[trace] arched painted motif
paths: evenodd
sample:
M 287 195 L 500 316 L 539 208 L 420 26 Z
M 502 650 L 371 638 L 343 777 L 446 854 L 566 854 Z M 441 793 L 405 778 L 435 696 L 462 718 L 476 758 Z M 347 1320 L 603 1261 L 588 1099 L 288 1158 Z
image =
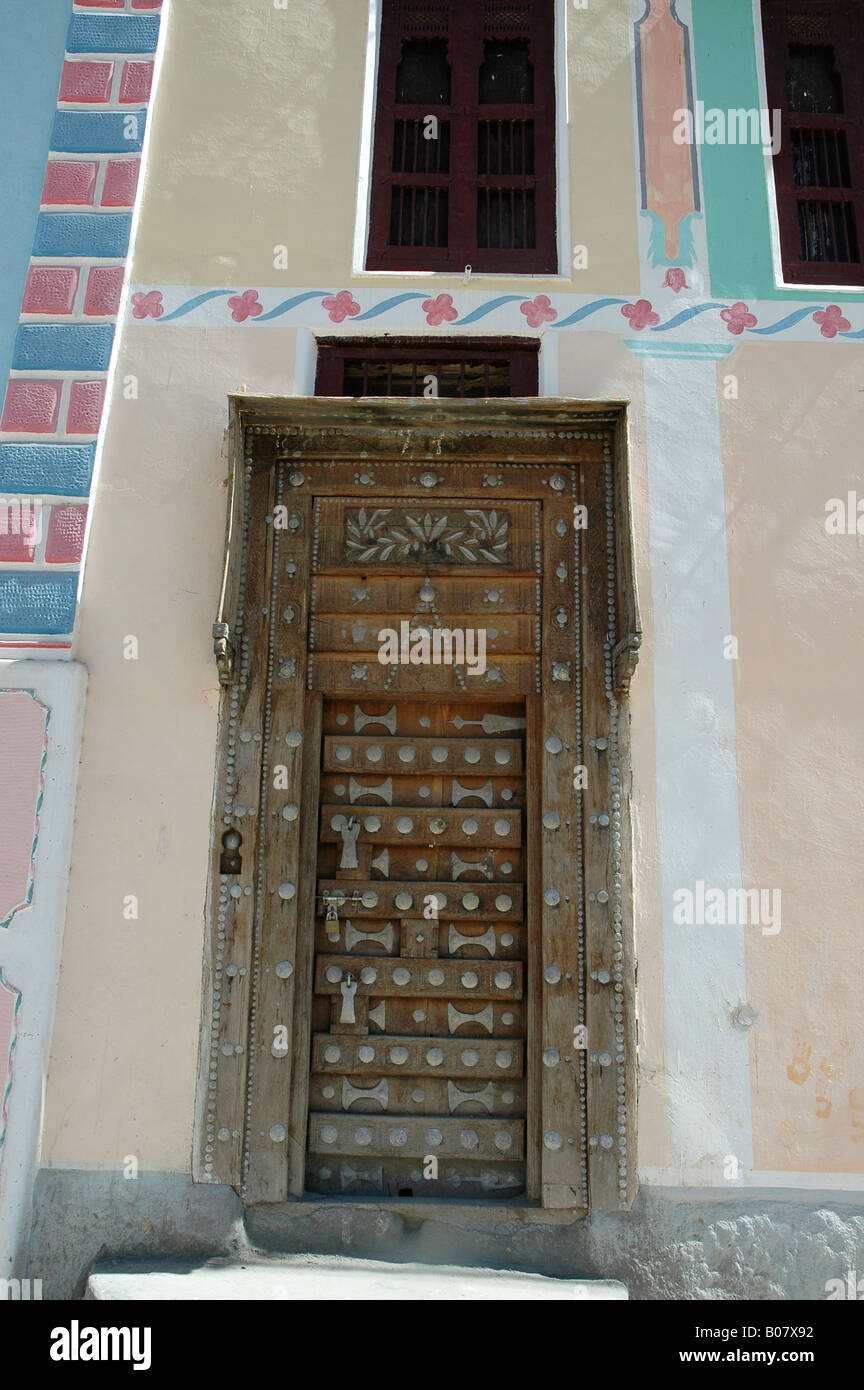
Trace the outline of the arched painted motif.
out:
M 636 93 L 638 107 L 642 211 L 653 220 L 650 253 L 653 264 L 693 266 L 695 254 L 691 224 L 693 216 L 701 211 L 696 145 L 676 142 L 674 132 L 682 110 L 693 111 L 694 104 L 689 31 L 676 12 L 676 0 L 645 0 L 645 12 L 635 25 Z

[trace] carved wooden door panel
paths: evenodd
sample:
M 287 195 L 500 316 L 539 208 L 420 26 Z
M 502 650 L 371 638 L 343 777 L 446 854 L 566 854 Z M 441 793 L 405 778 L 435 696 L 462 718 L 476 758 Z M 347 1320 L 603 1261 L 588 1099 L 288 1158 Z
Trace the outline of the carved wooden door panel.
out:
M 307 1176 L 306 1189 L 326 1193 L 457 1196 L 514 1196 L 525 1191 L 526 1043 L 526 958 L 524 705 L 466 699 L 455 701 L 325 701 Z M 495 620 L 507 628 L 510 615 Z
M 213 943 L 205 977 L 208 1041 L 202 1052 L 200 1179 L 234 1182 L 248 1203 L 317 1197 L 479 1200 L 586 1210 L 627 1208 L 634 1192 L 632 972 L 628 850 L 626 689 L 639 641 L 630 564 L 621 410 L 541 402 L 269 402 L 237 399 L 245 470 L 235 474 L 228 583 L 217 633 L 226 696 L 214 842 Z

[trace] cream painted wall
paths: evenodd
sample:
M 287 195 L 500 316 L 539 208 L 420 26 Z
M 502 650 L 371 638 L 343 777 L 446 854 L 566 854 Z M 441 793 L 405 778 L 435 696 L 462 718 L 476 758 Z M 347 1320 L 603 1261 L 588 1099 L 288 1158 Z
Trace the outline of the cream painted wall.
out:
M 159 93 L 151 120 L 150 149 L 132 277 L 136 284 L 228 287 L 311 286 L 334 290 L 367 281 L 351 274 L 369 14 L 367 0 L 291 0 L 287 10 L 241 0 L 182 0 L 169 6 Z M 572 249 L 562 248 L 562 273 L 578 292 L 634 293 L 639 287 L 635 210 L 636 194 L 628 14 L 620 0 L 594 0 L 586 11 L 566 6 L 568 28 L 571 213 L 572 240 L 589 248 L 589 269 L 571 273 Z M 505 288 L 516 283 L 505 278 L 476 276 L 473 285 Z M 289 269 L 274 270 L 274 246 L 287 246 Z M 413 277 L 375 276 L 373 283 L 403 285 Z M 446 291 L 462 280 L 440 275 L 435 281 Z M 541 291 L 548 281 L 540 277 L 531 283 Z
M 252 382 L 259 391 L 288 394 L 293 380 L 295 333 L 277 326 L 262 334 L 172 328 L 170 338 L 133 326 L 125 330 L 107 428 L 104 463 L 97 491 L 76 655 L 90 675 L 69 898 L 70 903 L 47 1095 L 43 1159 L 47 1164 L 119 1168 L 130 1154 L 145 1168 L 189 1171 L 198 1041 L 203 930 L 219 690 L 210 632 L 218 604 L 225 521 L 227 463 L 222 451 L 228 393 Z M 132 373 L 138 381 L 138 400 L 122 399 L 122 380 Z M 126 895 L 139 897 L 138 921 L 123 920 Z M 138 639 L 138 660 L 124 660 L 124 638 Z
M 723 366 L 739 378 L 739 398 L 722 409 L 734 635 L 739 639 L 739 660 L 734 663 L 744 885 L 781 889 L 782 929 L 775 937 L 751 928 L 748 938 L 749 1001 L 760 1013 L 752 1032 L 752 1091 L 755 1161 L 762 1170 L 855 1173 L 864 1172 L 864 1049 L 860 973 L 864 746 L 862 738 L 860 615 L 864 606 L 864 540 L 857 535 L 828 536 L 825 529 L 825 502 L 860 487 L 860 396 L 864 370 L 864 348 L 850 347 L 842 353 L 801 345 L 777 345 L 769 353 L 747 344 Z
M 635 946 L 639 964 L 637 1001 L 639 1074 L 638 1159 L 640 1167 L 665 1168 L 670 1160 L 667 1088 L 665 1078 L 666 1058 L 662 923 L 657 834 L 654 717 L 654 658 L 650 563 L 650 502 L 645 430 L 642 365 L 619 339 L 604 334 L 564 332 L 558 340 L 559 394 L 583 400 L 623 399 L 628 401 L 629 467 L 635 550 L 635 565 L 643 638 L 636 674 L 631 687 L 631 736 Z

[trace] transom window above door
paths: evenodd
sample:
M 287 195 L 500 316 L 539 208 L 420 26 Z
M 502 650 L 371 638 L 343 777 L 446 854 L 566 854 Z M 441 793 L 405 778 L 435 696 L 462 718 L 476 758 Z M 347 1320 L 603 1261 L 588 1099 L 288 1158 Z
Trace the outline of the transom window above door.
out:
M 519 338 L 435 340 L 404 338 L 365 340 L 319 339 L 315 394 L 319 396 L 386 397 L 458 397 L 463 398 L 536 397 L 538 393 L 538 342 Z
M 490 0 L 384 0 L 378 79 L 368 270 L 461 270 L 467 265 L 478 271 L 508 273 L 556 273 L 555 208 L 554 0 L 523 0 L 518 4 Z

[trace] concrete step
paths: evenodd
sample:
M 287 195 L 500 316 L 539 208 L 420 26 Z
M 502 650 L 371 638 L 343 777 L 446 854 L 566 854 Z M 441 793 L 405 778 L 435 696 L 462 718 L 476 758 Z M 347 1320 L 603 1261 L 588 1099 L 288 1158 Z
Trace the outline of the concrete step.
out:
M 111 1261 L 92 1267 L 85 1297 L 90 1300 L 193 1301 L 252 1300 L 321 1301 L 457 1301 L 628 1300 L 627 1288 L 614 1280 L 552 1278 L 535 1274 L 420 1264 L 401 1264 L 319 1255 L 296 1255 L 265 1258 L 215 1259 L 202 1262 L 167 1262 L 156 1267 L 147 1262 Z

